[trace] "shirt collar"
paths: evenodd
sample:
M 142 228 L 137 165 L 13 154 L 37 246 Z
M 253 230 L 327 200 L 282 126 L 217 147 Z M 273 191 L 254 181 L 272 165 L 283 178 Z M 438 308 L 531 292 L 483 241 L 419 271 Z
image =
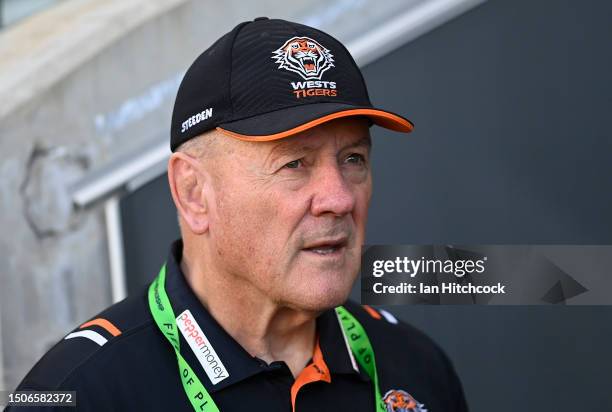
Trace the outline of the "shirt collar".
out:
M 213 385 L 194 353 L 181 334 L 181 353 L 198 376 L 210 394 L 257 374 L 280 366 L 276 361 L 269 365 L 261 359 L 252 356 L 223 329 L 200 302 L 189 286 L 180 267 L 183 245 L 181 240 L 177 240 L 172 245 L 166 264 L 166 291 L 170 300 L 175 316 L 179 316 L 184 311 L 188 309 L 218 356 L 228 373 L 228 377 Z M 355 374 L 365 381 L 370 379 L 363 371 L 355 370 L 356 362 L 346 342 L 335 311 L 331 309 L 322 313 L 316 320 L 316 324 L 320 347 L 324 360 L 328 367 L 333 379 L 333 374 Z

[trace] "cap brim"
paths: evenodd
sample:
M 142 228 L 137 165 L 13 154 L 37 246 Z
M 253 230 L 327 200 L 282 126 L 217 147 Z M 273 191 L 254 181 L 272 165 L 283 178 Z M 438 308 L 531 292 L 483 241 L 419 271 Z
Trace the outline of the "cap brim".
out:
M 224 123 L 216 128 L 224 133 L 241 140 L 254 141 L 270 141 L 285 138 L 335 119 L 353 116 L 366 116 L 375 124 L 388 129 L 409 134 L 413 129 L 413 124 L 403 117 L 391 112 L 366 106 L 357 106 L 335 103 L 314 103 L 290 107 L 240 120 Z

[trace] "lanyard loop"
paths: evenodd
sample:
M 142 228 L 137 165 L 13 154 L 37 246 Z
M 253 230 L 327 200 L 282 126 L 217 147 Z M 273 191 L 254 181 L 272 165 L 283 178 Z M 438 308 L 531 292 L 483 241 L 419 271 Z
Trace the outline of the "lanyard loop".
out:
M 352 352 L 361 366 L 373 382 L 374 391 L 375 407 L 375 412 L 386 412 L 386 407 L 382 398 L 379 386 L 377 371 L 374 353 L 372 346 L 366 333 L 364 328 L 352 314 L 342 306 L 337 306 L 335 310 L 341 323 L 343 331 L 346 337 Z
M 181 381 L 186 394 L 195 411 L 202 412 L 221 412 L 200 380 L 180 353 L 180 341 L 177 331 L 176 317 L 165 289 L 166 265 L 164 264 L 156 278 L 148 289 L 148 302 L 151 313 L 159 329 L 174 349 L 177 359 Z M 376 367 L 374 352 L 365 330 L 355 317 L 342 306 L 338 306 L 335 310 L 351 350 L 361 366 L 371 379 L 373 384 L 375 403 L 375 412 L 385 412 L 386 408 L 381 396 Z
M 149 306 L 153 317 L 158 327 L 167 339 L 174 349 L 177 359 L 181 381 L 186 394 L 195 411 L 203 412 L 220 412 L 212 398 L 200 380 L 180 353 L 180 341 L 177 332 L 176 318 L 165 290 L 165 285 L 166 265 L 163 265 L 158 276 L 150 286 L 148 292 L 148 296 Z

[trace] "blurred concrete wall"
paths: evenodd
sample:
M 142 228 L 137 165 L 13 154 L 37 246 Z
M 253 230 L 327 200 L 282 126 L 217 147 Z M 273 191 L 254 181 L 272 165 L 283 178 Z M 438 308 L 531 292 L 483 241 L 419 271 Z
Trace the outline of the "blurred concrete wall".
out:
M 41 355 L 68 331 L 111 303 L 104 219 L 100 207 L 78 211 L 73 209 L 70 194 L 71 186 L 85 175 L 124 154 L 138 150 L 168 131 L 172 102 L 183 72 L 196 55 L 239 22 L 261 15 L 288 17 L 306 2 L 244 1 L 131 0 L 93 1 L 72 0 L 28 19 L 0 35 L 0 228 L 0 347 L 2 356 L 0 388 L 13 388 Z

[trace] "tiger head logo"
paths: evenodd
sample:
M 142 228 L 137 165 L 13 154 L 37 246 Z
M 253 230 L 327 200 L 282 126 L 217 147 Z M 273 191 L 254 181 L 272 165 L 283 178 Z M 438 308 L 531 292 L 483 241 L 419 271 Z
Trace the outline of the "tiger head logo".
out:
M 383 396 L 383 400 L 386 407 L 387 412 L 427 412 L 427 409 L 424 409 L 425 405 L 420 403 L 413 398 L 410 394 L 405 391 L 401 390 L 390 390 Z
M 321 80 L 322 73 L 334 66 L 333 56 L 330 51 L 314 40 L 308 37 L 293 37 L 285 42 L 281 47 L 274 51 L 272 57 L 279 65 L 279 69 L 283 68 L 290 71 L 300 74 L 306 80 Z

